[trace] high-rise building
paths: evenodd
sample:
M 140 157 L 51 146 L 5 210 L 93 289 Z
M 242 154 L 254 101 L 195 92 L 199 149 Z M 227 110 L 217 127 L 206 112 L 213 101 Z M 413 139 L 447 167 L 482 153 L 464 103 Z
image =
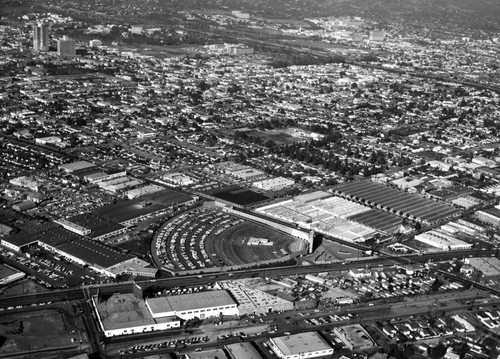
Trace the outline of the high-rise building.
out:
M 76 41 L 67 37 L 67 36 L 62 37 L 64 38 L 58 39 L 57 44 L 57 51 L 59 56 L 62 57 L 71 57 L 76 55 Z
M 36 22 L 33 26 L 33 50 L 36 51 L 48 51 L 49 49 L 49 29 L 47 24 L 43 23 L 36 24 Z

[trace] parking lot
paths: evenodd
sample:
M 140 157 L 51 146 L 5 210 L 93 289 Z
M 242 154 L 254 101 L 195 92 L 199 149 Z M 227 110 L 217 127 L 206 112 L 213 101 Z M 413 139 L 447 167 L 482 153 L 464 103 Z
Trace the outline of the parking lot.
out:
M 290 245 L 295 241 L 292 237 L 282 233 L 235 216 L 216 210 L 204 208 L 198 208 L 182 214 L 167 223 L 160 229 L 153 242 L 153 248 L 157 255 L 160 262 L 165 268 L 176 271 L 226 266 L 240 265 L 273 259 L 278 259 L 290 254 Z M 253 246 L 247 244 L 250 235 L 268 239 L 272 245 Z

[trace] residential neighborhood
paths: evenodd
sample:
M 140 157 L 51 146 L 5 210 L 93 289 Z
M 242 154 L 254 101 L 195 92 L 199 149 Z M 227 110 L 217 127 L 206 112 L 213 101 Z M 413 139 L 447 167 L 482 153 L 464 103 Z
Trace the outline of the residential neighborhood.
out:
M 332 1 L 169 1 L 62 1 L 30 2 L 23 0 L 0 7 L 0 357 L 73 358 L 370 358 L 500 358 L 500 228 L 500 90 L 498 68 L 500 7 L 485 0 L 433 1 L 383 0 L 369 4 L 360 0 Z

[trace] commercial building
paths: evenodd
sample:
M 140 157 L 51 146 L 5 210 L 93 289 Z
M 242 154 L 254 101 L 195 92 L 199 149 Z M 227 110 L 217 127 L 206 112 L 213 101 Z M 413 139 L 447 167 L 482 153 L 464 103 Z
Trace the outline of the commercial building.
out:
M 63 141 L 62 140 L 60 137 L 56 136 L 50 136 L 46 137 L 35 138 L 35 143 L 44 145 L 49 144 L 59 144 Z
M 287 178 L 281 177 L 275 177 L 277 178 L 273 178 L 255 182 L 253 184 L 254 187 L 264 190 L 269 191 L 277 191 L 287 187 L 292 186 L 295 182 L 295 181 Z
M 84 176 L 84 179 L 89 182 L 89 183 L 94 184 L 104 181 L 108 181 L 117 178 L 126 176 L 126 171 L 120 171 L 112 173 L 107 173 L 103 171 L 96 171 L 98 172 L 93 172 Z
M 101 217 L 95 215 L 91 213 L 85 213 L 66 219 L 60 219 L 53 221 L 61 225 L 68 230 L 91 239 L 98 240 L 104 240 L 122 234 L 126 232 L 126 227 Z
M 341 327 L 337 327 L 333 329 L 334 334 L 342 341 L 349 350 L 364 350 L 372 348 L 374 346 L 374 342 L 366 330 L 359 324 L 350 325 Z
M 247 168 L 240 170 L 231 172 L 231 175 L 244 181 L 250 181 L 261 178 L 265 176 L 265 174 L 263 171 L 252 168 Z
M 124 294 L 116 293 L 106 300 L 102 300 L 97 296 L 92 297 L 92 302 L 94 306 L 99 325 L 105 336 L 108 337 L 170 329 L 180 327 L 180 320 L 174 317 L 170 318 L 155 319 L 151 314 L 142 298 L 138 298 L 135 294 L 129 293 Z
M 148 185 L 131 190 L 127 191 L 125 195 L 128 199 L 132 199 L 143 196 L 159 192 L 165 190 L 165 187 L 160 186 L 152 184 Z
M 97 183 L 100 188 L 109 192 L 114 193 L 143 184 L 143 181 L 141 180 L 126 176 L 115 178 L 108 180 L 104 180 Z
M 6 285 L 20 280 L 24 278 L 25 278 L 26 274 L 6 264 L 0 264 L 0 286 Z
M 222 288 L 228 290 L 238 303 L 238 308 L 240 315 L 251 314 L 262 314 L 267 313 L 273 310 L 278 311 L 282 310 L 286 311 L 295 309 L 293 302 L 270 294 L 253 287 L 259 287 L 259 279 L 243 279 L 241 280 L 224 281 L 219 283 Z
M 286 336 L 271 338 L 270 341 L 270 347 L 275 354 L 280 358 L 285 359 L 296 359 L 320 357 L 330 355 L 332 355 L 334 351 L 332 347 L 316 332 L 308 332 L 304 333 L 300 333 Z
M 36 51 L 42 51 L 46 52 L 49 51 L 49 31 L 48 24 L 44 23 L 39 23 L 41 24 L 34 24 L 33 27 L 33 50 Z
M 165 212 L 168 210 L 168 207 L 163 205 L 154 204 L 148 201 L 139 198 L 131 200 L 121 201 L 114 204 L 104 206 L 97 209 L 93 212 L 98 216 L 107 219 L 113 222 L 121 224 L 123 226 L 129 226 Z
M 444 231 L 438 230 L 432 230 L 415 236 L 415 240 L 426 244 L 432 247 L 437 248 L 443 250 L 452 250 L 467 249 L 472 248 L 472 244 L 463 241 L 449 234 Z
M 252 167 L 227 161 L 229 162 L 222 162 L 217 164 L 216 167 L 227 175 L 238 178 L 245 181 L 251 181 L 263 178 L 265 177 L 265 173 L 262 171 L 252 168 Z
M 118 264 L 126 262 L 135 257 L 130 255 L 127 255 L 113 248 L 96 241 L 83 237 L 60 226 L 55 223 L 50 223 L 29 231 L 27 230 L 14 235 L 2 238 L 0 242 L 4 247 L 16 252 L 21 252 L 25 248 L 31 245 L 37 244 L 48 251 L 53 253 L 81 266 L 87 266 L 99 273 L 113 278 L 121 274 L 114 270 L 110 270 L 110 268 L 115 268 Z M 127 272 L 126 267 L 124 267 L 124 272 Z
M 204 292 L 166 297 L 150 298 L 146 299 L 146 304 L 154 318 L 162 318 L 175 316 L 184 320 L 188 320 L 197 317 L 201 319 L 205 319 L 211 317 L 216 317 L 221 315 L 228 316 L 239 316 L 239 310 L 235 301 L 226 290 L 217 290 Z
M 489 277 L 498 276 L 500 273 L 500 259 L 493 257 L 484 257 L 482 258 L 467 258 L 465 261 L 466 265 L 468 263 L 469 265 L 482 273 L 484 277 Z
M 26 188 L 31 189 L 29 190 L 36 192 L 40 190 L 41 184 L 40 182 L 36 180 L 26 176 L 22 176 L 14 178 L 13 178 L 9 180 L 9 183 L 15 186 Z
M 60 57 L 72 57 L 76 56 L 76 40 L 71 39 L 66 36 L 62 38 L 57 40 L 57 52 Z
M 217 349 L 209 349 L 203 350 L 199 352 L 194 351 L 186 354 L 186 358 L 189 359 L 227 359 L 227 357 L 224 351 L 224 350 L 216 348 Z
M 73 173 L 73 172 L 96 167 L 96 165 L 90 162 L 84 161 L 78 161 L 70 163 L 59 165 L 57 169 L 62 170 L 68 173 Z
M 64 228 L 80 235 L 85 236 L 91 233 L 91 230 L 87 228 L 67 220 L 63 218 L 56 220 L 53 221 L 58 224 L 59 224 L 64 227 Z
M 491 224 L 495 226 L 500 226 L 500 210 L 498 210 L 497 208 L 485 211 L 478 211 L 474 214 L 478 219 L 486 223 Z
M 169 173 L 171 174 L 166 174 L 162 179 L 170 183 L 180 186 L 187 186 L 193 184 L 194 184 L 194 180 L 190 177 L 186 175 L 179 173 Z
M 127 274 L 136 276 L 154 278 L 158 272 L 157 268 L 152 266 L 150 263 L 138 258 L 134 257 L 126 261 L 118 263 L 115 265 L 107 268 L 106 270 L 111 273 L 117 276 L 121 274 Z
M 256 349 L 250 342 L 242 342 L 238 343 L 228 344 L 224 346 L 230 359 L 261 359 L 263 358 Z

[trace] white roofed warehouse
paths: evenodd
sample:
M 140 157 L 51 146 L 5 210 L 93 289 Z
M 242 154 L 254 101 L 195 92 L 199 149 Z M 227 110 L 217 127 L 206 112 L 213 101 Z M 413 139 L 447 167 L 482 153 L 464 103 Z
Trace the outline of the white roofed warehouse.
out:
M 151 331 L 164 330 L 180 327 L 180 320 L 175 317 L 157 319 L 152 316 L 142 299 L 137 297 L 131 293 L 122 294 L 116 293 L 106 300 L 100 300 L 98 296 L 94 296 L 92 300 L 96 313 L 100 328 L 106 337 L 110 337 Z
M 286 359 L 297 359 L 321 357 L 334 354 L 333 348 L 316 332 L 307 332 L 305 333 L 300 333 L 286 336 L 271 338 L 270 341 L 270 346 L 273 351 L 279 358 Z
M 165 317 L 176 316 L 184 320 L 188 320 L 197 317 L 201 319 L 223 315 L 226 316 L 235 316 L 239 315 L 238 306 L 236 302 L 226 290 L 211 291 L 174 296 L 151 298 L 146 299 L 146 304 L 154 318 L 161 318 Z

